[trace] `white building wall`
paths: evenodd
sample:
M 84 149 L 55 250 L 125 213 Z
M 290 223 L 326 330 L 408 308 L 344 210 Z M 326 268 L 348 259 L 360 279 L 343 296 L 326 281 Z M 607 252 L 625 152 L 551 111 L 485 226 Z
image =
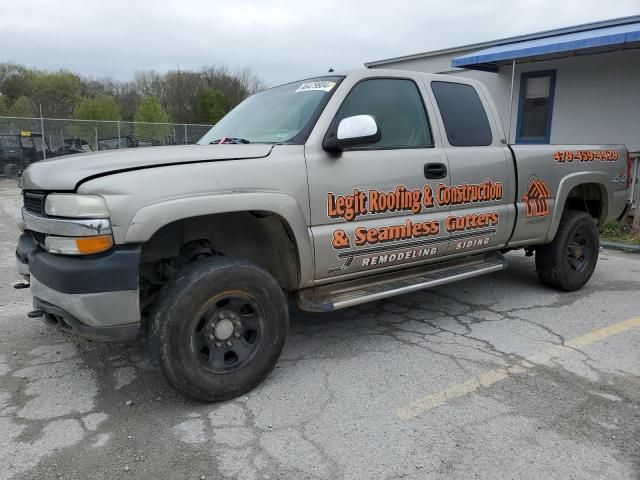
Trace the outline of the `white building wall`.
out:
M 516 65 L 516 88 L 514 92 L 514 99 L 512 129 L 512 139 L 515 138 L 515 133 L 519 93 L 519 79 L 522 72 L 556 69 L 556 81 L 550 142 L 555 144 L 564 143 L 574 144 L 591 143 L 625 144 L 632 151 L 640 151 L 640 49 L 619 51 L 594 55 L 579 56 L 544 62 L 538 62 Z M 498 76 L 510 79 L 510 67 L 502 67 Z M 508 118 L 508 109 L 503 106 L 501 113 L 504 118 Z
M 518 109 L 520 74 L 524 72 L 556 69 L 556 81 L 551 133 L 551 143 L 560 144 L 601 143 L 621 143 L 627 145 L 631 151 L 640 151 L 640 49 L 630 49 L 607 53 L 577 56 L 550 61 L 517 64 L 513 98 L 510 142 L 515 142 Z M 451 59 L 471 51 L 459 51 L 454 53 L 388 63 L 379 67 L 458 75 L 479 80 L 485 84 L 495 100 L 505 131 L 509 125 L 509 102 L 512 66 L 503 66 L 495 73 L 455 69 L 451 67 Z

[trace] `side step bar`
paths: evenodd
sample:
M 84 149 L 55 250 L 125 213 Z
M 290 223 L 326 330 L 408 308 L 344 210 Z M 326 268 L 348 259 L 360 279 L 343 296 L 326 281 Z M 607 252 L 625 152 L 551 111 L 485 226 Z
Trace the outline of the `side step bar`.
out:
M 313 312 L 326 312 L 341 309 L 368 302 L 446 284 L 505 269 L 508 261 L 499 253 L 493 252 L 444 263 L 425 266 L 338 283 L 300 290 L 297 294 L 297 304 L 303 310 Z

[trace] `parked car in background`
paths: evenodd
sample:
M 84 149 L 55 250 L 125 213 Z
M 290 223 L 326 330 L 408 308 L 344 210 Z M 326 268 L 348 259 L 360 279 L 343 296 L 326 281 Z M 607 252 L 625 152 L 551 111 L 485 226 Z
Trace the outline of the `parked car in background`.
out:
M 85 153 L 95 151 L 92 145 L 84 139 L 79 137 L 71 137 L 63 139 L 63 146 L 56 150 L 56 154 L 64 155 L 80 153 Z
M 18 168 L 17 165 L 22 164 L 24 156 L 21 141 L 19 135 L 8 135 L 4 134 L 0 136 L 0 160 L 2 169 L 1 172 L 8 177 L 15 177 L 15 172 Z
M 68 153 L 52 152 L 46 139 L 41 133 L 36 133 L 28 131 L 23 131 L 19 133 L 0 134 L 0 173 L 2 173 L 8 178 L 18 178 L 28 165 L 46 157 L 48 158 L 62 155 Z
M 136 147 L 158 146 L 162 145 L 162 142 L 158 140 L 153 138 L 139 137 L 134 137 L 135 141 L 137 142 Z
M 102 138 L 98 139 L 98 150 L 111 150 L 142 147 L 151 146 L 158 146 L 162 145 L 162 141 L 152 138 L 128 136 L 122 136 L 120 137 L 116 137 Z
M 98 151 L 107 150 L 113 150 L 129 148 L 135 148 L 135 143 L 132 138 L 127 136 L 121 137 L 99 138 L 97 142 L 97 147 Z

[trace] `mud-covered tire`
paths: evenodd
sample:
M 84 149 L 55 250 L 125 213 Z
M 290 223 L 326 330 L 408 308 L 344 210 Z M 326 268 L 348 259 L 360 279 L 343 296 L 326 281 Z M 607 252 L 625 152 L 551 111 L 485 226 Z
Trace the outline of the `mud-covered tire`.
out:
M 152 354 L 161 366 L 169 382 L 180 392 L 204 401 L 223 401 L 242 395 L 262 382 L 275 366 L 283 348 L 288 334 L 289 320 L 286 298 L 276 280 L 265 271 L 253 265 L 223 257 L 213 257 L 188 264 L 164 288 L 154 309 L 148 331 L 148 339 Z
M 566 210 L 563 214 L 556 234 L 552 242 L 541 246 L 536 249 L 536 270 L 541 281 L 548 286 L 565 291 L 574 291 L 583 287 L 592 276 L 597 262 L 599 251 L 599 235 L 596 222 L 589 214 L 579 211 Z

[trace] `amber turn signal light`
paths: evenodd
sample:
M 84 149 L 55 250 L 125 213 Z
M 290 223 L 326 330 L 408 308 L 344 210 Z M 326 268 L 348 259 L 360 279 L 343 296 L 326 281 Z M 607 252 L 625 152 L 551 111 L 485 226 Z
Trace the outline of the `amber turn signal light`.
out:
M 113 246 L 113 239 L 111 235 L 97 235 L 99 236 L 77 237 L 67 237 L 47 236 L 45 239 L 45 249 L 51 253 L 67 255 L 86 255 L 98 253 L 108 250 Z
M 109 249 L 113 246 L 113 241 L 111 235 L 99 235 L 101 236 L 84 237 L 80 238 L 76 238 L 76 245 L 78 250 L 80 254 L 90 254 L 97 253 L 105 251 Z

